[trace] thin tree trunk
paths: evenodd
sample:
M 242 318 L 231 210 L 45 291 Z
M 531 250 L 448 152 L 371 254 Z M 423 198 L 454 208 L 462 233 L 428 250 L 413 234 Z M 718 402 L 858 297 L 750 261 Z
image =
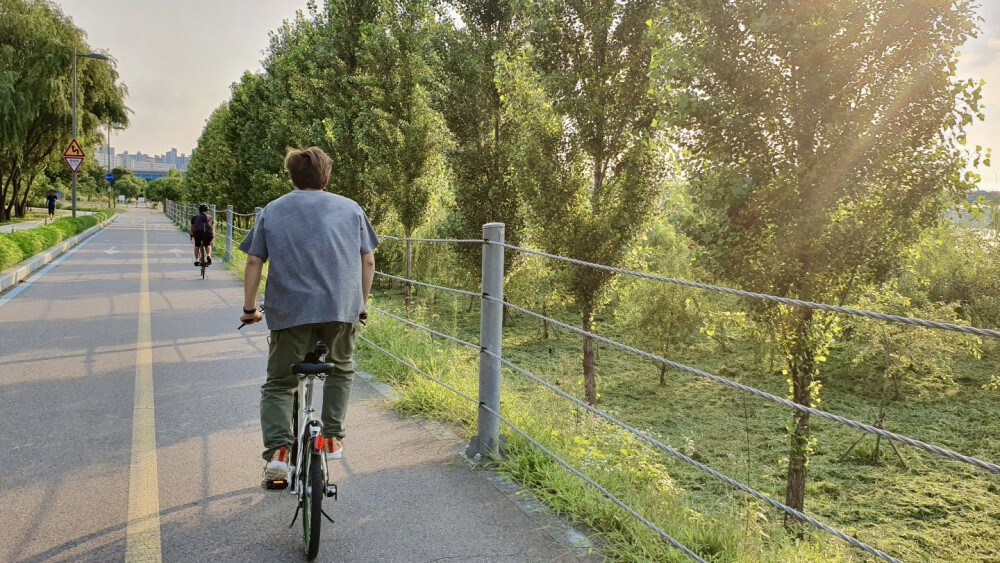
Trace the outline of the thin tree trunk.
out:
M 659 382 L 660 386 L 665 386 L 665 374 L 667 369 L 667 365 L 665 364 L 661 364 L 660 367 L 660 373 Z
M 543 330 L 543 340 L 547 340 L 549 336 L 548 331 L 548 321 L 544 319 L 542 320 Z M 543 301 L 542 308 L 542 315 L 547 318 L 548 315 L 547 306 L 547 302 Z
M 809 423 L 811 414 L 796 409 L 793 413 L 793 427 L 790 438 L 789 465 L 786 484 L 786 505 L 799 511 L 803 511 L 807 474 L 808 452 L 811 435 Z M 813 351 L 810 349 L 806 334 L 810 321 L 806 320 L 800 328 L 797 349 L 790 367 L 793 389 L 793 402 L 806 406 L 812 406 L 811 386 L 813 381 L 814 371 Z M 802 533 L 799 521 L 785 515 L 785 527 L 796 531 L 800 537 Z
M 585 396 L 589 405 L 596 405 L 597 401 L 596 382 L 596 370 L 594 354 L 593 339 L 589 336 L 584 336 L 583 349 L 583 360 L 584 376 Z M 591 332 L 592 314 L 592 305 L 588 302 L 584 302 L 582 309 L 582 329 L 588 332 Z
M 405 277 L 407 280 L 411 279 L 411 261 L 412 257 L 411 253 L 412 249 L 411 245 L 411 241 L 406 239 L 405 248 L 405 255 L 404 259 L 405 265 Z M 404 286 L 405 304 L 406 315 L 409 316 L 411 307 L 411 285 L 409 281 L 407 281 Z M 411 230 L 407 228 L 405 236 L 408 239 L 411 237 Z

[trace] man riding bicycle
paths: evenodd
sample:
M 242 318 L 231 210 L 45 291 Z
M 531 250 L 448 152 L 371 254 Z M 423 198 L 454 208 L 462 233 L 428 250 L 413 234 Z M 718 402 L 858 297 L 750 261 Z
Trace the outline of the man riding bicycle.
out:
M 212 251 L 212 243 L 214 239 L 214 219 L 209 212 L 209 207 L 205 204 L 201 204 L 198 209 L 200 214 L 191 217 L 191 227 L 190 232 L 191 240 L 194 244 L 195 266 L 200 266 L 200 258 L 199 249 L 205 247 L 206 265 L 212 265 L 211 253 Z
M 270 262 L 266 287 L 267 323 L 270 333 L 266 381 L 261 389 L 261 425 L 264 443 L 265 481 L 286 480 L 288 473 L 288 453 L 295 438 L 292 433 L 293 395 L 299 380 L 290 370 L 290 365 L 302 361 L 321 339 L 328 349 L 326 361 L 336 366 L 324 384 L 322 415 L 326 459 L 340 459 L 343 454 L 344 422 L 354 375 L 353 355 L 358 322 L 367 316 L 366 305 L 375 271 L 374 251 L 379 241 L 365 213 L 355 201 L 325 191 L 331 173 L 332 161 L 319 147 L 289 151 L 284 164 L 296 189 L 268 204 L 260 214 L 252 231 L 240 247 L 247 255 L 244 284 L 245 300 L 241 323 L 252 324 L 261 320 L 263 315 L 257 310 L 257 295 L 264 263 Z

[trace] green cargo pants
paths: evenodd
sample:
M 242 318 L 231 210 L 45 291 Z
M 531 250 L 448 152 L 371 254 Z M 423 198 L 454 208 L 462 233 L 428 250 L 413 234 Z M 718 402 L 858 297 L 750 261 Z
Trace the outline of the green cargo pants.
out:
M 332 322 L 297 326 L 271 332 L 270 336 L 266 383 L 261 388 L 261 424 L 264 446 L 263 458 L 269 461 L 274 451 L 283 446 L 290 447 L 294 441 L 296 429 L 292 429 L 293 396 L 298 386 L 298 378 L 291 373 L 290 365 L 303 361 L 306 354 L 313 351 L 318 340 L 322 340 L 328 348 L 327 361 L 335 365 L 333 373 L 326 378 L 323 393 L 322 418 L 324 436 L 341 439 L 345 436 L 344 421 L 350 396 L 354 373 L 353 355 L 356 339 L 356 325 L 343 322 Z

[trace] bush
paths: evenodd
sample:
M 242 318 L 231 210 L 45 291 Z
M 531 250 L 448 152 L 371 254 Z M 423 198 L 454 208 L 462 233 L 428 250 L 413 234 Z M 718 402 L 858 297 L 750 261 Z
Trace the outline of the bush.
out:
M 46 248 L 43 243 L 41 238 L 36 231 L 45 227 L 40 227 L 35 229 L 19 231 L 7 235 L 22 251 L 27 258 L 37 253 Z
M 8 235 L 0 235 L 0 270 L 4 270 L 17 264 L 24 259 L 24 254 L 20 247 L 10 239 Z
M 59 219 L 48 225 L 27 230 L 4 234 L 0 234 L 0 270 L 5 270 L 34 255 L 58 243 L 84 231 L 111 217 L 116 211 L 105 209 L 92 215 L 73 218 L 68 217 Z

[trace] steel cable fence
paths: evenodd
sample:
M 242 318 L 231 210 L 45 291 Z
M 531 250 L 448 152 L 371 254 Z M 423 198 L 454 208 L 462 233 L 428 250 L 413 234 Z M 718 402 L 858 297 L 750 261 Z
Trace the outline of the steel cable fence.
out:
M 363 335 L 359 335 L 359 338 L 377 350 L 429 380 L 487 410 L 510 428 L 567 470 L 593 487 L 611 501 L 657 534 L 664 540 L 687 555 L 693 560 L 704 563 L 703 559 L 632 508 L 591 478 L 584 474 L 533 438 L 511 421 L 485 404 L 440 380 L 378 345 Z M 408 323 L 441 336 L 447 336 L 419 325 Z M 474 348 L 479 346 L 465 342 Z M 402 320 L 394 315 L 389 314 L 391 317 Z M 383 311 L 378 312 L 388 314 Z
M 594 268 L 619 274 L 709 291 L 723 293 L 753 299 L 780 303 L 785 305 L 851 315 L 897 323 L 914 325 L 934 329 L 944 330 L 1000 339 L 1000 331 L 916 318 L 888 314 L 776 296 L 702 283 L 683 280 L 578 260 L 508 244 L 500 244 L 490 241 L 483 241 L 484 244 L 501 246 L 507 249 L 581 266 Z
M 833 421 L 852 428 L 874 434 L 958 461 L 966 463 L 995 474 L 1000 474 L 1000 466 L 917 440 L 817 409 L 796 403 L 761 390 L 682 364 L 667 359 L 559 321 L 505 301 L 484 295 L 483 299 L 494 301 L 519 312 L 549 322 L 554 325 L 640 356 L 660 364 L 702 377 L 723 385 L 746 392 L 779 404 L 829 420 Z
M 1000 473 L 1000 466 L 866 424 L 799 404 L 766 392 L 655 355 L 578 328 L 482 293 L 481 298 L 520 312 L 656 362 L 768 400 L 778 404 L 809 413 L 851 428 L 878 435 L 938 455 L 969 464 L 992 473 Z M 507 368 L 516 371 L 595 415 L 624 429 L 649 444 L 672 455 L 731 486 L 779 510 L 832 535 L 859 549 L 886 561 L 898 561 L 892 556 L 780 502 L 694 460 L 665 444 L 566 393 L 510 361 L 481 347 L 481 353 L 492 356 Z M 674 279 L 621 269 L 595 265 L 601 268 L 624 274 L 742 296 L 765 298 L 788 305 L 802 306 L 888 321 L 992 337 L 1000 336 L 1000 332 L 951 324 L 789 299 Z M 426 283 L 382 272 L 375 272 L 380 276 L 419 286 L 466 296 L 476 296 L 475 292 Z M 386 312 L 376 309 L 380 313 L 411 326 L 467 347 L 477 347 L 474 344 Z M 492 244 L 546 257 L 563 258 L 486 240 L 483 245 Z M 583 265 L 591 264 L 566 258 L 567 262 Z M 426 239 L 408 239 L 412 242 L 430 242 Z M 453 239 L 438 239 L 433 242 L 445 242 Z M 500 414 L 484 406 L 482 407 L 496 415 Z M 504 424 L 510 426 L 509 421 L 503 419 Z M 536 446 L 542 446 L 532 439 Z
M 778 501 L 695 460 L 675 449 L 649 436 L 645 433 L 588 404 L 543 380 L 529 371 L 475 344 L 445 333 L 438 331 L 375 307 L 369 308 L 383 315 L 412 327 L 472 349 L 479 349 L 481 353 L 493 356 L 508 368 L 521 374 L 580 407 L 620 428 L 653 446 L 716 478 L 732 487 L 744 492 L 779 510 L 832 535 L 851 545 L 887 561 L 898 562 L 895 558 L 863 542 Z M 522 431 L 507 423 L 514 429 L 578 476 L 583 477 L 588 483 L 595 485 L 590 479 L 582 476 L 575 468 L 571 468 L 534 440 L 528 438 Z M 629 512 L 635 516 L 634 510 L 627 508 Z M 604 489 L 598 486 L 603 493 L 608 494 Z

